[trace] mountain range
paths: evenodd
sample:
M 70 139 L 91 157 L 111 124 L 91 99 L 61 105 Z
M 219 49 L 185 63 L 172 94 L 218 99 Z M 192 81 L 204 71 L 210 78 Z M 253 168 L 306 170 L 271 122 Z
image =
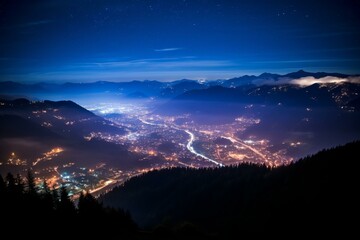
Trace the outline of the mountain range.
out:
M 104 141 L 100 139 L 91 137 L 93 133 L 102 134 L 111 134 L 117 136 L 123 136 L 127 130 L 101 117 L 96 115 L 71 101 L 30 101 L 26 99 L 18 99 L 14 100 L 0 100 L 0 144 L 2 147 L 0 154 L 0 160 L 5 161 L 13 155 L 20 159 L 27 161 L 29 164 L 54 149 L 62 149 L 61 154 L 51 157 L 51 161 L 41 161 L 38 165 L 45 166 L 49 165 L 66 164 L 73 162 L 77 163 L 81 166 L 92 167 L 100 163 L 110 164 L 113 167 L 119 167 L 123 169 L 130 169 L 148 164 L 144 161 L 141 162 L 137 161 L 145 156 L 129 152 L 125 146 Z M 0 162 L 2 174 L 8 171 L 17 171 L 25 166 L 19 165 L 5 165 L 4 162 Z
M 337 73 L 328 73 L 322 72 L 312 73 L 301 70 L 296 72 L 281 75 L 269 73 L 264 73 L 257 76 L 253 75 L 246 75 L 226 80 L 202 81 L 184 79 L 171 82 L 163 82 L 152 80 L 124 82 L 110 82 L 102 81 L 87 83 L 65 83 L 61 84 L 45 83 L 27 84 L 9 81 L 0 82 L 0 95 L 15 95 L 33 97 L 31 98 L 50 99 L 46 96 L 61 94 L 64 98 L 72 98 L 72 96 L 80 95 L 99 94 L 114 95 L 125 98 L 129 97 L 131 98 L 138 97 L 142 98 L 147 97 L 168 98 L 172 98 L 186 92 L 191 90 L 204 89 L 213 86 L 220 86 L 228 88 L 233 88 L 250 85 L 252 86 L 285 84 L 292 83 L 293 80 L 311 77 L 320 81 L 327 81 L 323 78 L 329 77 L 346 80 L 352 78 L 352 81 L 360 82 L 358 76 L 360 75 L 349 75 Z
M 359 105 L 360 97 L 360 84 L 352 82 L 333 83 L 316 83 L 306 86 L 291 84 L 259 85 L 243 85 L 235 87 L 213 86 L 207 88 L 190 90 L 158 105 L 155 112 L 161 115 L 176 116 L 182 116 L 189 115 L 192 121 L 197 124 L 207 124 L 211 125 L 230 124 L 240 117 L 258 119 L 259 123 L 249 127 L 244 131 L 238 131 L 238 138 L 243 139 L 270 139 L 275 151 L 281 149 L 288 144 L 295 141 L 301 143 L 298 147 L 288 147 L 288 155 L 295 157 L 300 157 L 306 154 L 315 152 L 321 149 L 344 143 L 358 139 L 360 135 L 360 127 L 358 123 L 360 119 Z M 298 72 L 300 77 L 306 73 Z M 319 73 L 321 78 L 324 74 Z
M 47 83 L 29 84 L 10 82 L 0 82 L 0 96 L 5 99 L 12 99 L 16 96 L 26 96 L 37 99 L 72 99 L 77 100 L 82 97 L 87 101 L 104 101 L 109 97 L 115 100 L 115 104 L 120 104 L 123 99 L 145 101 L 149 100 L 152 104 L 144 103 L 155 113 L 172 116 L 189 115 L 192 121 L 203 124 L 217 124 L 230 123 L 239 117 L 256 118 L 262 120 L 258 124 L 238 133 L 241 138 L 257 137 L 272 140 L 275 149 L 280 148 L 283 144 L 294 140 L 308 143 L 292 149 L 296 152 L 290 155 L 297 157 L 310 152 L 315 152 L 320 149 L 358 139 L 360 129 L 357 123 L 360 118 L 359 114 L 360 86 L 358 76 L 335 73 L 311 73 L 300 70 L 296 72 L 282 75 L 269 73 L 264 73 L 257 76 L 244 76 L 227 80 L 205 81 L 198 81 L 186 79 L 170 82 L 148 81 L 74 83 L 54 84 Z M 112 132 L 120 135 L 124 133 L 123 129 L 69 101 L 50 102 L 48 101 L 32 103 L 31 101 L 19 100 L 9 103 L 4 99 L 0 114 L 16 115 L 26 120 L 30 120 L 63 137 L 83 137 L 91 132 Z M 46 115 L 42 113 L 49 103 L 61 112 L 66 109 L 63 117 L 70 118 L 66 121 L 57 118 L 50 111 Z M 14 105 L 16 112 L 12 111 L 10 104 Z M 92 119 L 84 122 L 80 119 Z M 31 112 L 39 112 L 37 115 Z

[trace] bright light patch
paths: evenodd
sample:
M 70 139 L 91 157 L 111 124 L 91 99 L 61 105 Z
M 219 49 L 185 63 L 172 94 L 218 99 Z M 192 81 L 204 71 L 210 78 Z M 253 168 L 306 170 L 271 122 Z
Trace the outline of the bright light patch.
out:
M 308 77 L 307 77 L 296 79 L 290 81 L 291 84 L 295 84 L 300 86 L 303 87 L 309 86 L 317 83 L 324 84 L 331 83 L 335 83 L 339 84 L 340 83 L 346 82 L 349 80 L 346 78 L 340 78 L 329 76 L 322 78 L 317 79 L 311 76 L 310 76 Z

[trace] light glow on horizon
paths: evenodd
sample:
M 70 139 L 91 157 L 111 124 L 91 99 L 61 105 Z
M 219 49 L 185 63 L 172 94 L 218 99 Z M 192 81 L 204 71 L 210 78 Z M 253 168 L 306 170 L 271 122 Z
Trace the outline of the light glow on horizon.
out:
M 329 76 L 317 79 L 311 76 L 307 77 L 305 77 L 297 79 L 294 79 L 290 81 L 291 84 L 295 84 L 300 86 L 303 87 L 309 86 L 315 84 L 326 84 L 333 83 L 338 84 L 346 82 L 348 82 L 348 79 L 346 78 L 340 78 Z

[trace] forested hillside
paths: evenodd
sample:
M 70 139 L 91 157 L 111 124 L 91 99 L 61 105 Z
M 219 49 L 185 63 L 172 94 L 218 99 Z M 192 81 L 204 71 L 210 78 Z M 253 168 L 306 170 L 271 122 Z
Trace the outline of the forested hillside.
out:
M 151 172 L 131 179 L 122 186 L 115 189 L 103 197 L 104 203 L 109 206 L 123 208 L 129 210 L 134 218 L 140 225 L 153 227 L 160 224 L 168 226 L 189 222 L 203 230 L 223 237 L 241 233 L 245 234 L 262 234 L 275 231 L 289 231 L 306 233 L 326 231 L 328 233 L 343 231 L 348 233 L 355 230 L 352 226 L 349 216 L 356 217 L 354 212 L 356 191 L 359 187 L 357 179 L 356 167 L 360 154 L 360 142 L 354 142 L 344 146 L 322 151 L 314 155 L 300 160 L 290 165 L 272 169 L 262 166 L 246 164 L 235 166 L 210 169 L 189 169 L 181 168 L 169 169 Z

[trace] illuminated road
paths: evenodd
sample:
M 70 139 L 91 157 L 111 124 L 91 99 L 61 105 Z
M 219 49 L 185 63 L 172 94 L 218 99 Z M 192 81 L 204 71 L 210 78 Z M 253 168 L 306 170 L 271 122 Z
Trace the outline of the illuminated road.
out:
M 140 121 L 145 124 L 153 126 L 160 126 L 160 124 L 158 124 L 152 123 L 142 119 L 143 118 L 139 118 Z
M 264 160 L 264 162 L 270 166 L 271 166 L 274 164 L 268 160 L 265 155 L 260 152 L 256 149 L 244 143 L 238 139 L 234 137 L 230 137 L 222 136 L 222 137 L 227 139 L 234 143 L 236 143 L 240 144 L 244 147 L 247 148 L 252 151 Z
M 94 194 L 94 193 L 99 191 L 103 189 L 111 184 L 116 184 L 114 183 L 118 182 L 112 179 L 109 180 L 104 183 L 104 184 L 97 188 L 93 189 L 92 188 L 89 192 L 92 194 Z
M 143 119 L 139 118 L 140 121 L 145 124 L 153 126 L 168 127 L 167 125 L 163 124 L 161 124 L 149 122 Z
M 123 184 L 129 179 L 131 178 L 142 174 L 140 171 L 139 173 L 133 174 L 126 177 L 119 175 L 117 175 L 106 181 L 100 186 L 96 188 L 92 189 L 89 190 L 89 194 L 90 193 L 96 198 L 112 190 L 114 187 L 119 186 Z M 73 200 L 77 200 L 79 198 L 80 194 L 75 194 L 72 198 Z
M 95 197 L 97 197 L 103 194 L 108 192 L 108 191 L 113 189 L 113 188 L 122 184 L 127 180 L 139 174 L 134 174 L 133 176 L 127 177 L 122 177 L 119 175 L 112 178 L 106 181 L 100 186 L 94 189 L 91 189 L 89 192 Z
M 89 190 L 89 194 L 90 193 L 96 198 L 103 194 L 108 192 L 108 191 L 113 189 L 114 187 L 119 185 L 125 182 L 126 181 L 122 179 L 114 180 L 119 177 L 115 177 L 116 178 L 112 179 L 107 180 L 104 184 L 96 188 L 92 189 Z M 76 200 L 75 201 L 80 197 L 80 193 L 79 193 L 72 195 L 72 200 Z
M 59 147 L 55 148 L 54 148 L 47 152 L 43 153 L 43 156 L 36 159 L 36 161 L 31 164 L 34 166 L 36 166 L 39 162 L 44 161 L 48 161 L 53 159 L 51 158 L 58 156 L 59 154 L 60 153 L 64 151 L 65 150 Z

